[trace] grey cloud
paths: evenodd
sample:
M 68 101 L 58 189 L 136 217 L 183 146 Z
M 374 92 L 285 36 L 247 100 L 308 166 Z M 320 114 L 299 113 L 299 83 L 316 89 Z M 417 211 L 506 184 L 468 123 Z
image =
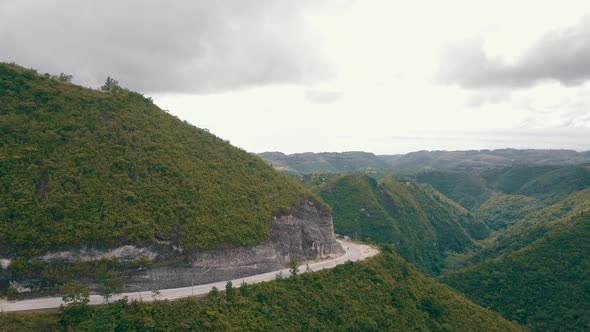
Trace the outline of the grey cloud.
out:
M 12 62 L 52 73 L 63 72 L 74 75 L 74 81 L 85 85 L 96 86 L 101 84 L 108 75 L 115 77 L 122 85 L 143 92 L 211 92 L 283 82 L 296 83 L 320 80 L 330 76 L 330 70 L 315 51 L 317 45 L 305 30 L 302 15 L 315 6 L 312 1 L 269 0 L 253 1 L 232 0 L 210 1 L 156 1 L 152 0 L 116 1 L 112 0 L 94 1 L 61 0 L 57 1 L 0 1 L 0 61 Z
M 540 81 L 549 80 L 556 80 L 567 86 L 578 85 L 590 80 L 590 17 L 586 17 L 577 24 L 569 28 L 552 32 L 543 36 L 534 44 L 513 64 L 509 64 L 497 58 L 490 58 L 484 53 L 482 40 L 472 40 L 450 46 L 444 51 L 438 80 L 445 83 L 456 84 L 466 88 L 523 87 L 529 87 Z
M 337 101 L 342 97 L 342 93 L 337 91 L 312 90 L 307 90 L 304 95 L 307 101 L 311 103 L 320 104 L 329 104 Z

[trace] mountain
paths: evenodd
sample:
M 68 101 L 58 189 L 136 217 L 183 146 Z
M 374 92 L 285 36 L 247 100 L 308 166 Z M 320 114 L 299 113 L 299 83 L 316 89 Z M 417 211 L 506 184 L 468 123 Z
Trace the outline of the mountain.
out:
M 244 285 L 238 290 L 235 286 L 226 288 L 230 293 L 211 292 L 205 299 L 185 299 L 171 302 L 159 301 L 151 304 L 118 302 L 109 305 L 92 307 L 84 310 L 67 309 L 58 314 L 0 314 L 0 330 L 12 331 L 27 330 L 63 331 L 67 325 L 68 330 L 165 331 L 194 330 L 279 331 L 523 331 L 523 328 L 502 318 L 498 315 L 474 304 L 429 277 L 425 276 L 394 253 L 384 249 L 381 254 L 365 262 L 344 264 L 329 270 L 303 274 L 295 277 L 254 285 Z
M 335 232 L 355 238 L 372 240 L 381 243 L 393 243 L 404 258 L 426 271 L 436 273 L 442 269 L 446 255 L 450 252 L 464 252 L 473 246 L 473 239 L 483 239 L 488 233 L 487 227 L 473 218 L 469 212 L 430 187 L 413 183 L 400 183 L 391 178 L 386 178 L 379 182 L 365 175 L 353 174 L 332 178 L 314 189 L 332 208 Z
M 492 191 L 486 185 L 484 180 L 471 172 L 461 171 L 452 171 L 444 170 L 440 171 L 422 171 L 415 175 L 416 181 L 428 184 L 462 206 L 470 210 L 474 209 L 480 206 L 490 198 Z
M 492 189 L 509 194 L 516 194 L 541 198 L 559 198 L 571 193 L 577 191 L 590 187 L 590 164 L 582 164 L 573 166 L 518 166 L 487 170 L 481 173 L 481 177 L 487 181 Z
M 569 212 L 559 211 L 552 207 L 543 213 L 549 221 L 536 220 L 534 224 L 529 220 L 528 225 L 514 225 L 524 227 L 519 233 L 518 239 L 512 238 L 512 245 L 508 251 L 504 245 L 495 258 L 485 260 L 478 264 L 446 273 L 441 280 L 483 306 L 500 313 L 505 317 L 528 325 L 539 331 L 569 331 L 590 329 L 590 259 L 587 254 L 590 250 L 590 196 L 586 193 L 585 207 Z
M 473 212 L 477 219 L 488 226 L 492 230 L 496 231 L 505 229 L 539 209 L 544 205 L 535 198 L 521 195 L 511 195 L 499 193 L 493 193 L 489 199 L 475 210 Z
M 586 152 L 578 152 L 571 150 L 543 150 L 529 149 L 525 150 L 513 149 L 498 149 L 496 150 L 478 150 L 456 151 L 421 151 L 413 152 L 401 155 L 383 155 L 379 157 L 387 163 L 390 168 L 398 170 L 439 169 L 471 169 L 492 168 L 516 165 L 572 165 L 590 162 L 589 154 Z
M 0 64 L 0 235 L 0 260 L 12 262 L 6 273 L 3 263 L 0 273 L 30 284 L 34 288 L 60 283 L 81 273 L 91 279 L 103 257 L 107 262 L 102 265 L 130 271 L 137 270 L 137 262 L 155 264 L 163 280 L 176 281 L 160 264 L 191 269 L 205 253 L 222 257 L 232 250 L 252 259 L 244 262 L 270 269 L 282 259 L 291 256 L 311 257 L 340 250 L 334 238 L 330 214 L 321 201 L 290 178 L 274 170 L 258 157 L 235 147 L 206 131 L 195 127 L 163 111 L 142 95 L 122 88 L 112 78 L 98 91 L 67 83 L 67 79 L 51 77 L 11 64 Z M 266 256 L 245 251 L 254 246 L 265 252 Z M 292 233 L 290 227 L 307 230 L 303 233 Z M 325 253 L 318 253 L 316 247 L 321 244 Z M 73 267 L 69 270 L 61 267 L 66 263 Z M 142 280 L 140 276 L 134 275 L 128 278 Z M 291 243 L 294 247 L 286 247 L 281 243 Z M 192 280 L 177 280 L 185 284 Z
M 387 164 L 374 154 L 365 152 L 354 152 L 333 153 L 306 153 L 286 155 L 279 152 L 267 152 L 259 154 L 260 157 L 280 170 L 290 171 L 300 173 L 321 173 L 325 172 L 342 173 L 348 173 L 369 168 L 387 168 Z
M 281 171 L 296 173 L 347 173 L 369 169 L 404 171 L 437 170 L 476 171 L 522 165 L 527 166 L 569 166 L 590 163 L 590 151 L 578 152 L 571 150 L 538 150 L 499 149 L 494 150 L 440 151 L 420 151 L 395 155 L 376 155 L 366 152 L 320 153 L 301 153 L 288 155 L 280 152 L 269 152 L 259 153 L 260 157 Z

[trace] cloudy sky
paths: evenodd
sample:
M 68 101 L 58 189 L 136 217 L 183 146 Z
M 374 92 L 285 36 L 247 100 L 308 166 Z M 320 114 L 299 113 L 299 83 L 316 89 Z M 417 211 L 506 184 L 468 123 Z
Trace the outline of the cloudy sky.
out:
M 400 153 L 424 149 L 539 148 L 565 148 L 590 151 L 590 1 L 502 1 L 284 0 L 150 1 L 0 0 L 0 61 L 12 62 L 44 72 L 73 74 L 75 83 L 96 88 L 110 75 L 122 85 L 152 97 L 159 106 L 197 126 L 202 127 L 250 152 L 279 151 L 287 152 L 364 150 L 379 153 Z

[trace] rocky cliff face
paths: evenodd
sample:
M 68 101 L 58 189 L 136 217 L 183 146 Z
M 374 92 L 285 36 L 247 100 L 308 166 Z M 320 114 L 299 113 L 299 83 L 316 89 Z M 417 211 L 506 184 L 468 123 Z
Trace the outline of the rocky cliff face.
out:
M 343 250 L 335 238 L 331 214 L 325 209 L 312 201 L 306 200 L 294 209 L 291 215 L 274 216 L 271 225 L 271 235 L 269 239 L 253 247 L 239 247 L 232 245 L 223 245 L 211 250 L 195 250 L 191 252 L 183 252 L 182 248 L 175 246 L 171 243 L 162 241 L 152 246 L 140 248 L 128 245 L 107 250 L 85 248 L 74 251 L 65 251 L 49 253 L 37 258 L 45 264 L 70 264 L 76 262 L 91 262 L 106 258 L 118 260 L 128 267 L 120 271 L 123 281 L 125 291 L 132 291 L 183 287 L 217 281 L 233 279 L 276 270 L 283 268 L 290 259 L 315 259 L 343 253 Z M 21 280 L 12 280 L 22 285 L 21 289 L 38 288 L 40 280 Z M 1 259 L 0 281 L 10 282 L 12 277 L 2 277 L 11 260 Z M 151 268 L 134 268 L 134 261 L 150 260 L 155 263 Z M 89 285 L 95 289 L 99 287 L 96 285 Z
M 294 209 L 291 215 L 273 217 L 271 225 L 271 238 L 253 247 L 238 247 L 226 245 L 212 250 L 198 250 L 188 254 L 186 264 L 173 267 L 160 267 L 139 271 L 131 271 L 125 274 L 125 289 L 130 291 L 135 290 L 174 288 L 206 283 L 223 280 L 233 279 L 280 269 L 292 258 L 305 259 L 323 258 L 330 255 L 338 255 L 344 252 L 334 235 L 332 218 L 329 212 L 311 201 L 305 201 Z

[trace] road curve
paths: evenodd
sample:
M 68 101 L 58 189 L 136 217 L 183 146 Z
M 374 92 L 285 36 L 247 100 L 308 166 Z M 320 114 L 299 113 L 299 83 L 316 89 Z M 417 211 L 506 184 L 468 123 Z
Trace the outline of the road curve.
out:
M 376 248 L 366 245 L 342 240 L 338 240 L 345 251 L 344 254 L 334 258 L 317 261 L 311 261 L 300 266 L 300 271 L 306 271 L 308 264 L 311 271 L 316 271 L 324 269 L 331 268 L 349 261 L 359 261 L 374 256 L 379 252 Z M 0 300 L 0 312 L 11 312 L 39 310 L 58 308 L 63 304 L 61 297 L 47 297 L 18 301 L 10 301 Z M 215 287 L 221 290 L 225 289 L 227 281 L 218 282 L 179 288 L 164 289 L 160 291 L 159 300 L 173 300 L 193 296 L 202 296 L 207 294 Z M 243 282 L 250 284 L 275 280 L 277 274 L 281 272 L 284 277 L 289 275 L 289 269 L 284 269 L 279 271 L 274 271 L 231 280 L 233 285 L 238 288 Z M 141 292 L 134 292 L 117 294 L 112 297 L 111 301 L 115 301 L 126 297 L 130 300 L 141 300 L 144 302 L 153 302 L 152 291 L 143 291 Z M 90 305 L 104 304 L 104 298 L 99 295 L 90 295 Z

